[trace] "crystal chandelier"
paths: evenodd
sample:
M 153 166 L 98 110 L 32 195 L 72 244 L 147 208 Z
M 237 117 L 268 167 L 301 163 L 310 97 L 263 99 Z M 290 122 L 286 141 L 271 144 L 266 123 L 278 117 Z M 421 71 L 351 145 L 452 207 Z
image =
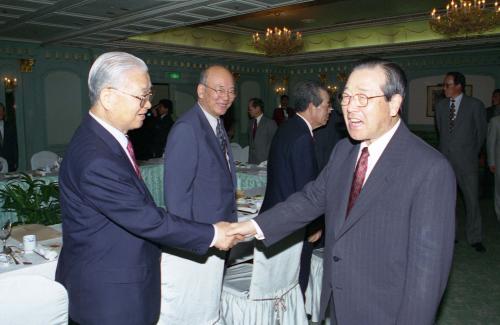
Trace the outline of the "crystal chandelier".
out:
M 442 15 L 438 13 L 434 8 L 431 13 L 431 18 L 429 22 L 430 26 L 433 31 L 450 37 L 478 33 L 482 33 L 493 29 L 500 24 L 500 10 L 496 1 L 494 5 L 487 5 L 485 0 L 463 1 L 461 0 L 456 2 L 453 0 L 446 6 L 446 12 L 441 11 Z
M 265 53 L 265 55 L 272 57 L 289 55 L 298 52 L 303 46 L 302 36 L 300 32 L 292 33 L 291 29 L 283 28 L 279 28 L 275 27 L 275 29 L 267 28 L 265 38 L 261 39 L 259 33 L 253 34 L 253 45 L 257 50 Z

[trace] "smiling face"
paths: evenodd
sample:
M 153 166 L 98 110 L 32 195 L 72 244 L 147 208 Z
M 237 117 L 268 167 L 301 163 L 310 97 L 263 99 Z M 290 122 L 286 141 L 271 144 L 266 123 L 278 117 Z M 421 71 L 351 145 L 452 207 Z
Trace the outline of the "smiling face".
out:
M 146 113 L 151 108 L 151 104 L 148 99 L 142 108 L 140 107 L 141 100 L 134 96 L 140 97 L 148 95 L 151 89 L 151 82 L 148 73 L 140 70 L 129 70 L 124 75 L 123 82 L 121 82 L 122 87 L 119 89 L 107 88 L 102 91 L 102 95 L 106 113 L 106 119 L 111 125 L 125 133 L 130 130 L 139 128 L 142 126 Z
M 233 76 L 228 70 L 220 66 L 212 66 L 206 72 L 206 79 L 205 84 L 198 84 L 197 90 L 198 100 L 201 105 L 208 113 L 217 118 L 225 114 L 226 112 L 232 104 L 235 98 L 235 88 Z
M 368 99 L 367 106 L 363 107 L 354 97 L 351 97 L 349 104 L 342 106 L 343 113 L 349 135 L 355 140 L 361 141 L 365 141 L 370 144 L 388 131 L 396 124 L 399 119 L 398 112 L 402 102 L 402 95 L 394 95 L 388 102 L 384 96 Z M 353 71 L 349 77 L 344 91 L 344 95 L 351 96 L 362 94 L 368 97 L 384 95 L 382 88 L 386 82 L 386 77 L 384 71 L 380 66 L 373 68 L 361 68 Z

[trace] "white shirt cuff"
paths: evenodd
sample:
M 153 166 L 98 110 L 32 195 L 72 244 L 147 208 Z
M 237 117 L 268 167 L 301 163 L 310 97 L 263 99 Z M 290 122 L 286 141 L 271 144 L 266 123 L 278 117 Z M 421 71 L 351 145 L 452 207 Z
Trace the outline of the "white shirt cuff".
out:
M 212 225 L 214 229 L 214 236 L 211 243 L 209 247 L 213 247 L 214 246 L 216 241 L 218 237 L 217 234 L 218 236 L 218 231 L 216 226 L 214 225 Z
M 254 226 L 256 231 L 256 233 L 255 238 L 259 240 L 264 240 L 265 238 L 264 234 L 259 226 L 256 221 L 252 220 L 250 220 Z

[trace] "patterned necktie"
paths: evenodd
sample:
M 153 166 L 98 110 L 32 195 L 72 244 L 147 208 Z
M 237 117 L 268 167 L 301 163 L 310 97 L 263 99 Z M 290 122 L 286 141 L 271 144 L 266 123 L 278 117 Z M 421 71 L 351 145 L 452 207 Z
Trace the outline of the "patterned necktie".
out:
M 222 125 L 221 120 L 219 117 L 217 120 L 216 134 L 221 148 L 221 149 L 225 156 L 227 152 L 227 147 L 226 140 L 224 136 L 224 133 Z
M 132 144 L 130 140 L 128 140 L 127 146 L 127 150 L 132 160 L 133 167 L 138 177 L 141 178 L 141 173 L 138 165 L 137 164 L 134 151 Z
M 454 127 L 455 121 L 456 116 L 455 101 L 454 99 L 449 100 L 451 101 L 449 113 L 449 117 L 450 121 L 449 126 L 449 132 L 452 132 Z
M 369 152 L 368 151 L 368 147 L 363 147 L 361 155 L 356 166 L 354 176 L 351 187 L 346 216 L 347 220 L 348 215 L 360 193 L 365 179 L 368 163 Z
M 254 119 L 253 123 L 252 132 L 252 139 L 256 139 L 255 138 L 257 127 L 257 119 Z

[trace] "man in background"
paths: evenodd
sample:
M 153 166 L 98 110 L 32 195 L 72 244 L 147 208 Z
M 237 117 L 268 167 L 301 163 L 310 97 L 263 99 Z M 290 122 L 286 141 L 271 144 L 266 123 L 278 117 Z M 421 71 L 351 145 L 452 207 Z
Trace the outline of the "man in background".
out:
M 17 131 L 15 123 L 15 120 L 11 120 L 7 118 L 6 109 L 5 105 L 2 103 L 0 103 L 0 157 L 6 158 L 8 165 L 8 171 L 13 171 L 17 170 L 18 160 L 18 150 Z
M 494 116 L 490 121 L 488 125 L 487 144 L 487 157 L 488 161 L 489 171 L 494 174 L 494 206 L 497 219 L 500 223 L 500 116 Z
M 456 184 L 452 168 L 442 155 L 413 134 L 401 120 L 399 113 L 403 105 L 407 83 L 403 69 L 390 61 L 371 59 L 356 64 L 346 83 L 341 102 L 344 118 L 351 139 L 343 139 L 334 148 L 332 158 L 315 181 L 308 183 L 303 190 L 290 196 L 286 201 L 259 215 L 254 220 L 234 225 L 234 233 L 257 236 L 268 246 L 307 224 L 320 215 L 325 214 L 325 243 L 322 293 L 320 314 L 324 315 L 329 306 L 332 324 L 361 324 L 380 325 L 393 324 L 416 325 L 432 325 L 448 279 L 453 253 Z
M 467 242 L 478 252 L 485 252 L 486 250 L 482 243 L 482 220 L 479 202 L 479 154 L 485 140 L 487 128 L 486 111 L 482 101 L 464 94 L 466 82 L 463 74 L 459 72 L 448 72 L 443 81 L 446 98 L 441 100 L 436 106 L 436 124 L 440 139 L 439 146 L 440 150 L 450 162 L 454 170 L 459 188 L 463 196 L 465 207 L 465 228 Z
M 165 147 L 168 135 L 172 126 L 173 126 L 174 122 L 172 118 L 173 108 L 173 104 L 171 100 L 167 99 L 161 99 L 158 104 L 156 108 L 157 112 L 157 117 L 154 121 L 153 132 L 152 145 L 153 157 L 162 157 L 164 152 Z
M 170 212 L 184 219 L 208 223 L 214 223 L 222 220 L 233 222 L 237 220 L 236 209 L 236 170 L 228 139 L 221 118 L 227 111 L 236 97 L 235 83 L 231 72 L 219 65 L 214 65 L 202 71 L 197 88 L 198 102 L 175 122 L 168 137 L 165 152 L 164 175 L 164 188 L 165 202 Z M 216 250 L 210 250 L 202 257 L 168 248 L 162 259 L 162 310 L 159 324 L 175 325 L 208 324 L 216 324 L 221 322 L 220 313 L 220 299 L 225 259 L 225 255 Z
M 141 176 L 131 144 L 126 135 L 129 130 L 139 128 L 151 106 L 151 83 L 146 64 L 140 59 L 125 52 L 108 52 L 99 56 L 91 67 L 88 80 L 91 108 L 74 135 L 68 147 L 59 173 L 60 199 L 62 214 L 63 246 L 57 265 L 55 280 L 62 283 L 68 292 L 69 300 L 69 316 L 72 321 L 82 325 L 123 324 L 154 324 L 158 319 L 160 308 L 160 245 L 170 245 L 203 255 L 213 243 L 218 248 L 229 248 L 229 237 L 224 236 L 227 224 L 219 223 L 213 226 L 177 217 L 156 206 Z
M 491 104 L 492 105 L 487 108 L 486 107 L 487 113 L 487 119 L 488 123 L 493 117 L 500 115 L 500 89 L 495 89 L 492 94 Z
M 268 174 L 266 190 L 261 213 L 284 201 L 292 194 L 302 189 L 307 183 L 316 178 L 319 173 L 314 146 L 313 130 L 326 124 L 328 120 L 331 108 L 330 98 L 327 91 L 317 83 L 308 81 L 298 83 L 294 90 L 294 107 L 296 114 L 279 128 L 272 141 L 267 168 Z M 322 221 L 312 224 L 307 230 L 302 253 L 299 280 L 302 292 L 304 293 L 308 282 L 312 252 L 312 244 L 320 238 L 322 229 Z
M 267 161 L 272 140 L 277 128 L 276 123 L 272 120 L 264 116 L 264 102 L 259 98 L 251 98 L 248 103 L 248 113 L 251 119 L 250 118 L 248 126 L 249 144 L 249 155 L 248 162 L 254 164 L 259 164 L 264 161 Z
M 274 109 L 273 114 L 273 119 L 276 123 L 279 126 L 294 115 L 295 113 L 294 109 L 290 107 L 288 107 L 289 101 L 289 96 L 284 94 L 280 96 L 280 106 Z

